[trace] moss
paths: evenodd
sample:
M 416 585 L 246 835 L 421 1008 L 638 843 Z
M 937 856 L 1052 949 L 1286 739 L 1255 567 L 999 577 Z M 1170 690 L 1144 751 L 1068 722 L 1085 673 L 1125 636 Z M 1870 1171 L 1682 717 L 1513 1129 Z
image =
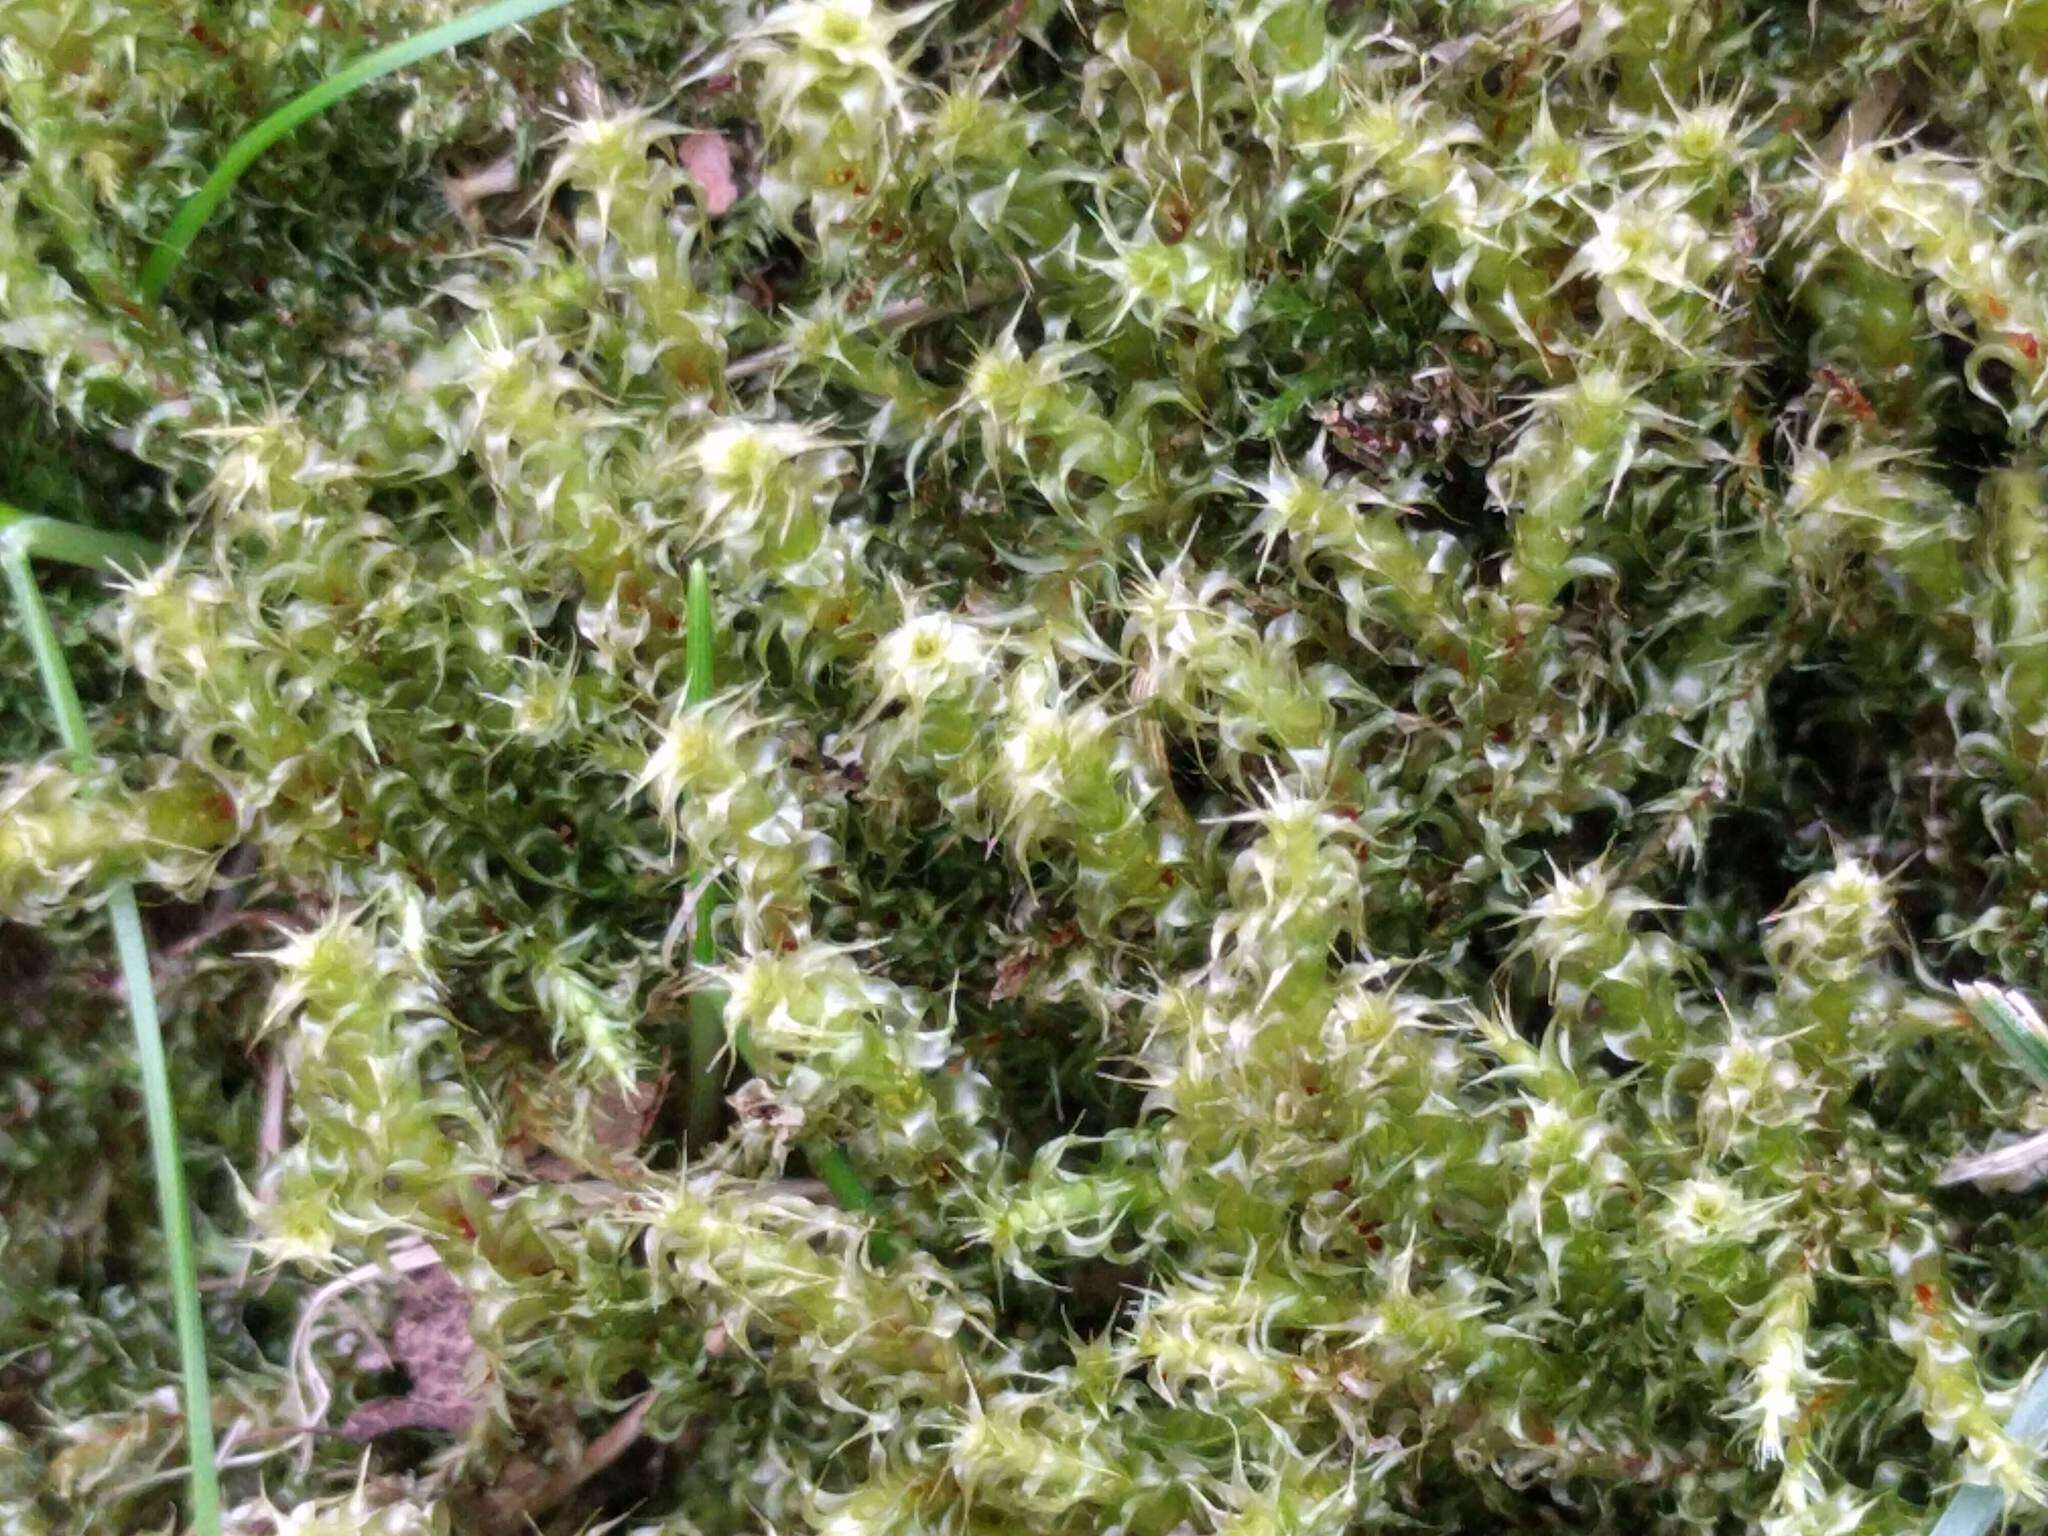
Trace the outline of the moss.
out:
M 38 1534 L 170 1525 L 178 1488 L 172 1345 L 95 899 L 108 877 L 144 882 L 193 1167 L 231 1530 L 376 1536 L 578 1530 L 1179 1536 L 1354 1530 L 1917 1530 L 1965 1479 L 2032 1508 L 2041 1473 L 2004 1420 L 2048 1340 L 2036 1216 L 2025 1192 L 1942 1185 L 1952 1162 L 2048 1115 L 1951 983 L 2048 986 L 2048 677 L 2042 669 L 2044 80 L 2039 7 L 1438 6 L 1131 0 L 1125 6 L 582 3 L 372 85 L 279 146 L 249 173 L 158 308 L 136 286 L 151 240 L 240 129 L 365 49 L 446 19 L 439 0 L 284 6 L 89 0 L 0 17 L 0 499 L 166 543 L 139 580 L 52 593 L 102 755 L 91 775 L 50 758 L 18 637 L 0 715 L 0 988 L 0 1512 Z M 434 1413 L 417 1415 L 392 1344 L 416 1295 L 461 1296 L 469 1342 L 435 1338 Z M 712 575 L 718 691 L 688 696 L 691 562 Z M 713 1095 L 681 1082 L 707 997 L 727 1031 Z

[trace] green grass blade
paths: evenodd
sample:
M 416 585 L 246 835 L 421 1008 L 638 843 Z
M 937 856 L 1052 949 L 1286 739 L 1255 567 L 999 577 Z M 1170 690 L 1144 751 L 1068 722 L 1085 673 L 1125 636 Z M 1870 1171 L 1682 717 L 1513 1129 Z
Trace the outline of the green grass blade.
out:
M 723 995 L 710 989 L 692 993 L 689 1008 L 689 1072 L 687 1146 L 694 1152 L 709 1143 L 717 1129 L 722 1103 L 723 1072 L 720 1059 L 724 1042 Z M 707 570 L 700 559 L 690 567 L 686 614 L 686 705 L 698 705 L 711 698 L 715 683 L 714 617 Z M 704 891 L 700 896 L 693 942 L 693 960 L 700 969 L 716 963 L 713 891 Z
M 712 628 L 714 621 L 708 574 L 702 560 L 695 560 L 689 569 L 686 614 L 686 682 L 685 703 L 695 705 L 708 701 L 714 689 L 715 641 Z
M 93 765 L 89 734 L 83 711 L 52 624 L 29 565 L 27 553 L 19 548 L 7 550 L 4 561 L 5 577 L 35 658 L 44 694 L 55 717 L 58 733 L 75 772 L 89 773 Z
M 144 267 L 140 286 L 145 299 L 158 299 L 201 230 L 244 172 L 274 143 L 369 82 L 448 49 L 563 6 L 570 0 L 499 0 L 417 35 L 368 53 L 270 114 L 234 142 L 196 193 L 182 205 Z
M 1988 1486 L 1972 1484 L 1959 1489 L 1932 1530 L 1929 1536 L 1982 1536 L 2003 1516 L 2005 1501 L 1999 1493 Z
M 844 1209 L 867 1216 L 876 1223 L 870 1235 L 870 1250 L 877 1261 L 884 1264 L 892 1262 L 899 1250 L 897 1239 L 883 1224 L 881 1203 L 860 1177 L 843 1147 L 819 1139 L 804 1143 L 804 1150 L 814 1169 L 829 1191 Z M 760 1067 L 754 1056 L 747 1027 L 743 1023 L 734 1034 L 735 1052 L 749 1070 L 760 1076 Z
M 47 559 L 104 573 L 120 570 L 134 570 L 153 563 L 162 556 L 156 545 L 132 536 L 103 532 L 20 510 L 0 502 L 0 560 L 19 554 L 25 557 Z
M 2006 1501 L 1997 1490 L 1981 1484 L 1967 1484 L 1957 1491 L 1929 1536 L 1982 1536 L 2003 1518 Z M 2037 1445 L 2048 1430 L 2048 1368 L 2038 1372 L 2017 1404 L 2006 1426 L 2010 1437 L 2024 1445 Z
M 135 1039 L 156 1185 L 165 1236 L 183 1384 L 190 1473 L 189 1490 L 191 1524 L 203 1536 L 215 1536 L 219 1529 L 219 1495 L 211 1412 L 212 1402 L 181 1147 L 146 943 L 132 888 L 124 881 L 111 886 L 108 901 Z
M 892 1263 L 897 1253 L 896 1239 L 879 1221 L 879 1201 L 860 1178 L 843 1148 L 838 1146 L 830 1146 L 821 1151 L 813 1149 L 818 1174 L 833 1195 L 845 1209 L 869 1216 L 877 1222 L 869 1241 L 870 1250 L 878 1264 Z
M 2040 1086 L 2048 1087 L 2048 1029 L 2027 999 L 2016 991 L 1979 983 L 1968 983 L 1956 989 L 1972 1016 Z
M 211 1416 L 212 1402 L 179 1137 L 145 941 L 132 889 L 121 881 L 110 888 L 109 905 L 137 1049 L 179 1347 L 189 1458 L 189 1516 L 199 1536 L 219 1536 L 219 1494 Z M 111 537 L 14 513 L 0 523 L 0 564 L 29 638 L 46 695 L 67 753 L 80 772 L 91 769 L 92 749 L 83 710 L 28 562 L 38 536 L 28 523 L 50 524 L 39 535 L 71 553 L 51 556 L 98 567 L 136 551 L 98 544 Z M 63 532 L 80 537 L 67 543 Z
M 2048 1028 L 2028 1000 L 2017 991 L 1981 983 L 1968 983 L 1956 989 L 1972 1016 L 2038 1085 L 2048 1086 Z M 1982 1536 L 2003 1520 L 2006 1501 L 1999 1491 L 1986 1485 L 1968 1484 L 1957 1490 L 1929 1536 Z M 2029 1385 L 2006 1426 L 2011 1436 L 2022 1444 L 2036 1444 L 2048 1430 L 2048 1369 L 2043 1369 Z
M 706 988 L 691 995 L 689 1027 L 689 1093 L 686 1144 L 692 1152 L 707 1144 L 717 1127 L 724 1073 L 719 1061 L 725 1039 L 723 1018 L 724 994 Z M 686 608 L 685 705 L 692 706 L 707 702 L 715 688 L 715 619 L 707 570 L 700 559 L 689 570 Z M 876 1218 L 880 1203 L 857 1174 L 843 1148 L 824 1143 L 808 1149 L 821 1178 L 844 1209 Z M 692 956 L 698 967 L 708 967 L 717 961 L 711 891 L 700 896 Z M 888 1264 L 898 1251 L 894 1238 L 878 1224 L 870 1241 L 876 1261 Z M 753 1065 L 744 1037 L 735 1044 L 752 1069 Z

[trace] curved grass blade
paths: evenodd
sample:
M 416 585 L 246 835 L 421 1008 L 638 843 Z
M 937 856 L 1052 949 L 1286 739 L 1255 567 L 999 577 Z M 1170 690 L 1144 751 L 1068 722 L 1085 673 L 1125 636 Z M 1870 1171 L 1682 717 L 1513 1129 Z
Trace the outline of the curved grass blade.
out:
M 219 1536 L 219 1494 L 211 1416 L 212 1402 L 181 1149 L 146 944 L 132 888 L 124 881 L 109 886 L 108 902 L 135 1040 L 166 1252 L 180 1362 L 189 1458 L 189 1512 L 192 1528 L 203 1536 Z M 84 713 L 29 562 L 37 555 L 101 571 L 142 564 L 153 553 L 146 543 L 0 507 L 0 565 L 31 644 L 46 697 L 73 767 L 83 773 L 92 767 L 92 749 Z
M 566 5 L 570 0 L 500 0 L 363 56 L 265 117 L 232 145 L 199 189 L 181 206 L 143 268 L 141 283 L 142 296 L 154 302 L 161 294 L 197 236 L 244 172 L 274 143 L 369 82 L 442 51 Z
M 135 569 L 154 563 L 162 554 L 154 544 L 133 536 L 103 532 L 0 504 L 0 559 L 43 558 L 102 573 Z

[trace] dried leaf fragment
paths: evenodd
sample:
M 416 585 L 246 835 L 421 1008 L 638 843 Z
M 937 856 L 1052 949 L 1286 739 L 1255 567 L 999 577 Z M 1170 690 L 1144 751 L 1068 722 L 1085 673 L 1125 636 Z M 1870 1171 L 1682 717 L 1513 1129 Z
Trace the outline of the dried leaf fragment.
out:
M 410 1376 L 410 1389 L 403 1395 L 377 1399 L 359 1406 L 344 1423 L 341 1433 L 352 1440 L 365 1441 L 395 1430 L 413 1428 L 459 1434 L 469 1429 L 480 1407 L 468 1378 L 468 1366 L 476 1351 L 469 1325 L 469 1298 L 461 1285 L 443 1266 L 436 1265 L 404 1279 L 389 1355 Z

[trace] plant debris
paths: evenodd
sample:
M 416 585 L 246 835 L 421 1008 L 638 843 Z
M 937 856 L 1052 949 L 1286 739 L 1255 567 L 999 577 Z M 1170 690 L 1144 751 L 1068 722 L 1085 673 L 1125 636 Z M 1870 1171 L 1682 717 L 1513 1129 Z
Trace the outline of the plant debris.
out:
M 443 1267 L 435 1265 L 406 1276 L 399 1284 L 388 1360 L 381 1362 L 404 1370 L 409 1382 L 403 1394 L 371 1400 L 352 1410 L 340 1431 L 349 1440 L 366 1441 L 399 1429 L 427 1429 L 452 1434 L 465 1433 L 476 1417 L 480 1407 L 469 1375 L 477 1351 L 469 1326 L 469 1299 L 459 1282 Z

